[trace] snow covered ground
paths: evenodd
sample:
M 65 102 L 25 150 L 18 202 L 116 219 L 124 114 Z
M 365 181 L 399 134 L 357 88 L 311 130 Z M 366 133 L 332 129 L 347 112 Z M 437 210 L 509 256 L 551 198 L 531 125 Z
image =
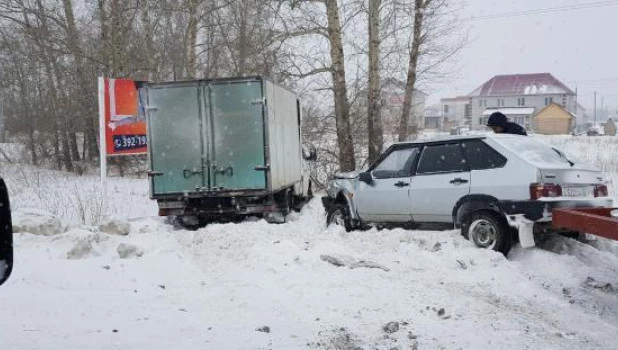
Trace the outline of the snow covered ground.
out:
M 29 233 L 15 233 L 15 266 L 11 279 L 0 288 L 0 344 L 7 349 L 337 349 L 618 349 L 618 243 L 601 239 L 585 244 L 559 236 L 550 236 L 538 248 L 527 250 L 515 247 L 506 258 L 499 253 L 475 248 L 455 231 L 410 231 L 401 229 L 347 233 L 338 227 L 325 228 L 324 212 L 317 198 L 283 225 L 271 225 L 259 219 L 238 224 L 214 224 L 193 232 L 177 229 L 156 216 L 156 204 L 148 199 L 146 180 L 113 179 L 105 196 L 99 194 L 97 177 L 81 177 L 2 163 L 0 171 L 10 189 L 16 223 L 46 224 L 44 232 L 64 232 L 48 236 Z M 579 152 L 574 144 L 564 141 L 581 158 L 605 153 L 610 144 L 592 143 Z M 110 228 L 97 226 L 111 217 L 118 221 Z M 609 177 L 616 179 L 616 169 L 607 168 Z M 128 235 L 108 234 L 113 228 Z M 548 138 L 548 142 L 564 142 L 556 138 Z

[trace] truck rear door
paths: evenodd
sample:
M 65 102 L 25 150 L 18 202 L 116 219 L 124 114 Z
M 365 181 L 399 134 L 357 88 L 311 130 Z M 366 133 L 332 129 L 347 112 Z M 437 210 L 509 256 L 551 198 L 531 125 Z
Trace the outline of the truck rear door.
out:
M 266 183 L 264 105 L 263 85 L 261 80 L 212 82 L 205 91 L 205 99 L 209 117 L 208 120 L 211 132 L 211 140 L 208 153 L 211 180 L 210 185 L 212 190 L 251 189 L 266 189 Z
M 154 176 L 152 182 L 152 191 L 154 195 L 178 193 L 195 190 L 203 187 L 208 181 L 202 160 L 204 139 L 203 124 L 201 120 L 199 90 L 198 84 L 189 83 L 180 85 L 176 84 L 172 85 L 151 85 L 148 89 L 148 116 L 150 165 Z

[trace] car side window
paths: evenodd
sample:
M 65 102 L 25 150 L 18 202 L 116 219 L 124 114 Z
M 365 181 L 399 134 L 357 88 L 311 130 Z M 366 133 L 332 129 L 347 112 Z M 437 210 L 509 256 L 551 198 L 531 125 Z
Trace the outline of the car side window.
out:
M 425 146 L 422 153 L 417 170 L 417 174 L 422 174 L 443 173 L 467 171 L 467 166 L 462 153 L 461 147 L 459 143 L 448 143 L 450 144 L 429 145 Z
M 484 170 L 504 167 L 507 161 L 505 157 L 492 148 L 484 142 L 480 140 L 470 140 L 462 142 L 462 149 L 468 165 L 471 170 Z
M 412 168 L 419 152 L 418 147 L 411 147 L 394 150 L 388 155 L 376 166 L 372 172 L 373 177 L 379 179 L 395 178 L 411 176 Z

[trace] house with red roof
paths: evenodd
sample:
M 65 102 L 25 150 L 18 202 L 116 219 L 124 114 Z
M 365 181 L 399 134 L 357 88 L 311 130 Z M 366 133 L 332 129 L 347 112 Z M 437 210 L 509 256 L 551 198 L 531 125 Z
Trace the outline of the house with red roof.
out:
M 471 110 L 471 126 L 475 129 L 482 129 L 489 116 L 496 111 L 502 112 L 511 121 L 519 124 L 529 130 L 534 129 L 533 116 L 537 112 L 553 103 L 562 107 L 568 112 L 573 114 L 577 113 L 577 94 L 550 73 L 497 75 L 469 94 Z

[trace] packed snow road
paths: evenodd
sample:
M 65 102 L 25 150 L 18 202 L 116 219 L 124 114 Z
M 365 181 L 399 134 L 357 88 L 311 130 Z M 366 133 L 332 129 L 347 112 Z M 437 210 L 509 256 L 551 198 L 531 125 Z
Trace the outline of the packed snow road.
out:
M 213 224 L 194 232 L 175 229 L 159 217 L 132 219 L 128 236 L 104 234 L 96 228 L 83 226 L 55 236 L 16 233 L 14 276 L 0 289 L 0 342 L 5 349 L 58 349 L 63 348 L 108 349 L 417 349 L 616 349 L 618 326 L 618 243 L 602 240 L 584 244 L 560 236 L 550 236 L 540 249 L 513 248 L 507 259 L 499 253 L 476 248 L 456 231 L 409 231 L 401 229 L 347 233 L 338 227 L 326 228 L 323 210 L 317 198 L 283 225 L 271 225 L 262 220 L 233 224 Z

